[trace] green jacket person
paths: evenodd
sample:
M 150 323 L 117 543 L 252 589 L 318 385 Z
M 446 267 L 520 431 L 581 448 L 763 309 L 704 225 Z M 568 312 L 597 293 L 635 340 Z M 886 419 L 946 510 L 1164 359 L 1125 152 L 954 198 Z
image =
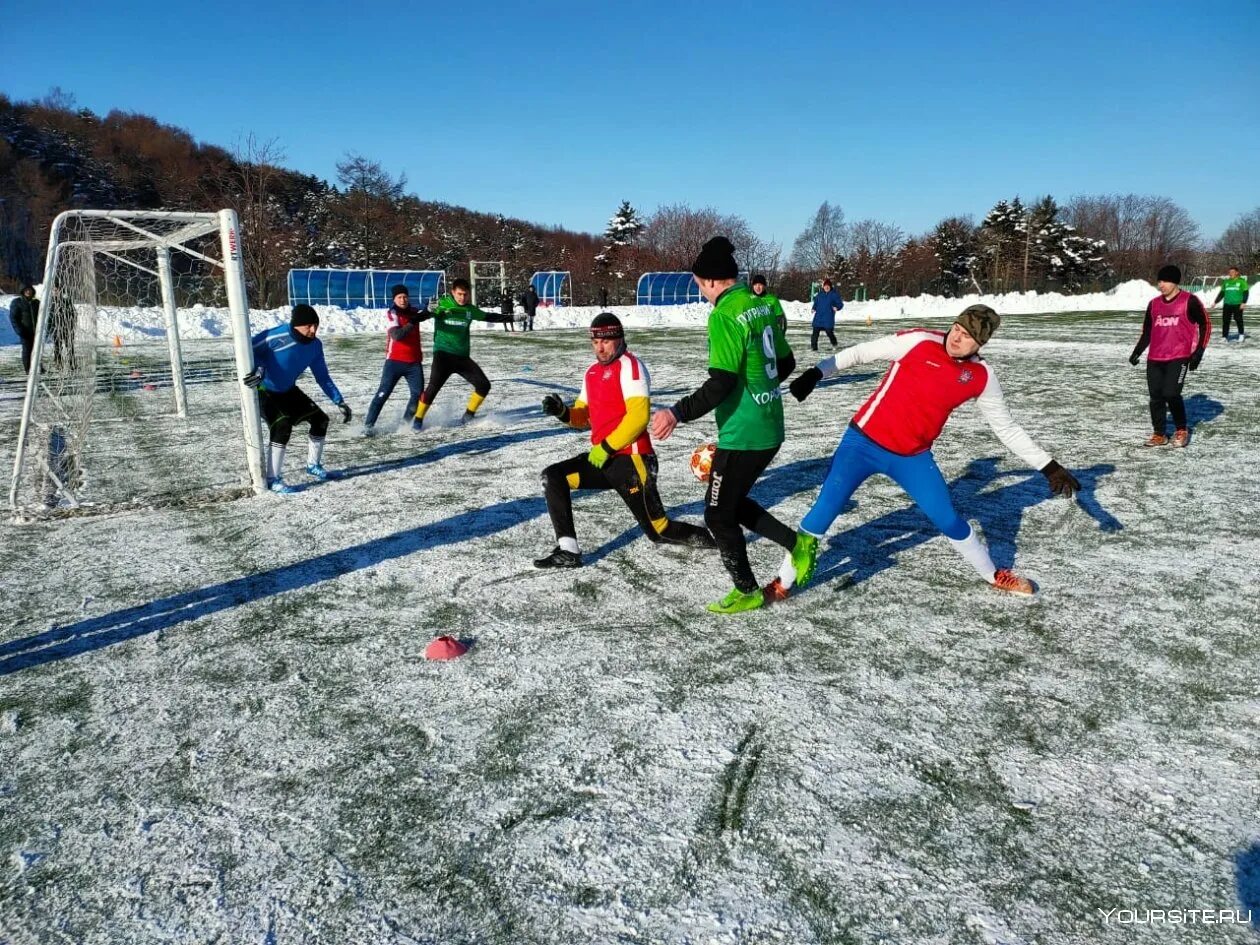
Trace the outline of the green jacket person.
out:
M 651 433 L 660 441 L 668 438 L 678 423 L 690 422 L 714 411 L 719 433 L 705 500 L 705 521 L 716 542 L 723 563 L 735 584 L 734 590 L 706 608 L 714 613 L 734 613 L 761 607 L 767 599 L 750 567 L 743 528 L 747 528 L 794 552 L 798 535 L 748 496 L 753 486 L 776 455 L 784 439 L 784 415 L 779 386 L 796 364 L 786 340 L 782 307 L 773 297 L 759 297 L 737 281 L 738 269 L 730 240 L 719 235 L 706 243 L 691 269 L 702 294 L 715 306 L 708 319 L 709 378 L 701 387 L 669 408 L 654 413 Z
M 470 326 L 473 321 L 500 322 L 512 319 L 511 315 L 489 314 L 469 303 L 470 286 L 466 279 L 457 279 L 452 282 L 451 292 L 428 306 L 434 322 L 433 354 L 428 385 L 422 394 L 415 413 L 413 429 L 422 429 L 423 419 L 438 393 L 452 374 L 458 375 L 473 386 L 463 418 L 464 423 L 471 420 L 491 389 L 491 383 L 477 363 L 470 358 Z

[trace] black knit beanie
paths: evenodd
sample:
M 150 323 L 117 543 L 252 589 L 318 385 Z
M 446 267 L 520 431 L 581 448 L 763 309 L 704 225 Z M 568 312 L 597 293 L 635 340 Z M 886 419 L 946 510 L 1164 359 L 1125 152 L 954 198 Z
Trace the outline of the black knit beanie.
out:
M 761 274 L 754 274 L 750 281 L 750 286 L 754 286 L 759 284 L 765 286 L 767 283 L 766 277 Z
M 1179 284 L 1182 277 L 1181 269 L 1175 265 L 1169 264 L 1160 268 L 1157 275 L 1157 281 L 1164 281 Z
M 318 314 L 309 304 L 301 303 L 293 307 L 290 321 L 291 327 L 298 327 L 308 325 L 319 325 L 320 321 Z
M 734 279 L 738 278 L 738 267 L 734 257 L 734 246 L 725 236 L 717 236 L 706 242 L 693 264 L 691 271 L 698 277 L 717 280 Z
M 597 339 L 624 339 L 624 330 L 622 324 L 617 316 L 609 312 L 603 312 L 596 315 L 590 326 L 590 337 Z
M 392 287 L 390 291 L 390 295 L 391 299 L 400 294 L 409 296 L 409 292 L 408 287 L 402 284 L 399 284 Z

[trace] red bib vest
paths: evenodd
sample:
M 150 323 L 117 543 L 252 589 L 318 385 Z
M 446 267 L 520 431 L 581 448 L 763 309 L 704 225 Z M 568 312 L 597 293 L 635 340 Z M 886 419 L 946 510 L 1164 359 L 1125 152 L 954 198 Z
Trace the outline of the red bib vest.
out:
M 1190 358 L 1196 350 L 1198 339 L 1198 328 L 1188 317 L 1189 292 L 1181 291 L 1170 301 L 1166 301 L 1162 295 L 1151 301 L 1151 339 L 1147 356 L 1149 361 L 1164 362 Z
M 419 327 L 418 325 L 401 340 L 396 340 L 387 335 L 386 359 L 406 363 L 419 363 L 423 361 L 423 354 Z M 411 323 L 415 316 L 419 314 L 418 310 L 410 308 L 406 314 L 410 317 L 405 324 L 401 319 L 395 307 L 391 305 L 387 311 L 387 328 L 400 327 L 407 323 Z

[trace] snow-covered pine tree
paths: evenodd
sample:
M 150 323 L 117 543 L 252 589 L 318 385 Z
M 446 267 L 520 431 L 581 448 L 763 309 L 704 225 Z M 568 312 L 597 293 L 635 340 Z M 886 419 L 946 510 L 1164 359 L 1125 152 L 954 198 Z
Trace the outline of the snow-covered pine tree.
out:
M 999 200 L 985 217 L 980 226 L 981 256 L 990 291 L 1004 291 L 1010 287 L 1011 271 L 1018 253 L 1022 251 L 1027 224 L 1026 211 L 1018 195 L 1011 201 Z
M 935 257 L 939 261 L 941 286 L 948 293 L 961 295 L 973 287 L 979 291 L 974 272 L 979 248 L 976 227 L 969 218 L 951 217 L 938 223 L 930 239 Z
M 620 282 L 625 276 L 621 264 L 621 260 L 627 248 L 636 241 L 645 226 L 638 213 L 627 200 L 623 200 L 619 209 L 610 219 L 604 234 L 607 243 L 603 251 L 595 255 L 595 270 L 604 277 L 611 276 L 618 282 L 613 293 L 615 304 L 620 301 Z
M 628 201 L 623 200 L 621 206 L 609 221 L 604 234 L 609 243 L 610 247 L 624 246 L 633 243 L 643 228 L 644 224 L 637 212 Z

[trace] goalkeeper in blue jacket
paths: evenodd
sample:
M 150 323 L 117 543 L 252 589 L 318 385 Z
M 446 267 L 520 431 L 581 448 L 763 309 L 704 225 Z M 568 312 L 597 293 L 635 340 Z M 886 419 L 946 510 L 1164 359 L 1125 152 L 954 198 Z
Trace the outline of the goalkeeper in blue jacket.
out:
M 330 477 L 322 462 L 329 417 L 295 383 L 308 367 L 323 391 L 341 412 L 345 424 L 351 420 L 351 409 L 330 377 L 321 343 L 316 337 L 319 324 L 318 314 L 308 304 L 299 304 L 293 307 L 290 323 L 256 334 L 252 340 L 256 369 L 243 379 L 246 385 L 257 389 L 262 415 L 269 428 L 270 441 L 267 474 L 270 491 L 285 494 L 297 491 L 283 481 L 283 466 L 287 447 L 294 424 L 308 423 L 310 428 L 306 473 L 318 480 L 325 481 Z

